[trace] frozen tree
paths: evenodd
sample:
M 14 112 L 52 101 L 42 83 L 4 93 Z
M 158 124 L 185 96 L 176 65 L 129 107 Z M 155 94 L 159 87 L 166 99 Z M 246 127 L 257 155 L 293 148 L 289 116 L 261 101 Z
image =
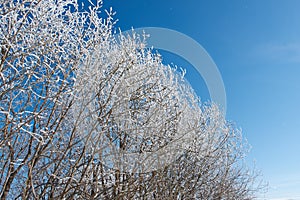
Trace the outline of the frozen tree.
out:
M 90 3 L 89 9 L 74 0 L 0 0 L 0 45 L 1 50 L 0 75 L 0 199 L 194 199 L 254 199 L 256 190 L 253 186 L 255 174 L 250 174 L 241 164 L 247 148 L 239 130 L 232 124 L 226 121 L 216 105 L 212 104 L 202 104 L 182 75 L 173 68 L 162 64 L 160 56 L 145 48 L 146 37 L 135 34 L 114 36 L 113 27 L 115 23 L 112 10 L 106 11 L 106 18 L 102 18 L 101 8 L 102 2 Z

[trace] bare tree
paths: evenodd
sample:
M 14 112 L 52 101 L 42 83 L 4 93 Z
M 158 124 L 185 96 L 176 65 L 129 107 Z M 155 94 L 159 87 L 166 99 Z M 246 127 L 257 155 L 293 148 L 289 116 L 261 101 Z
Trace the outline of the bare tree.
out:
M 256 190 L 252 186 L 255 176 L 249 173 L 241 164 L 247 148 L 239 130 L 233 125 L 226 121 L 216 105 L 212 104 L 202 104 L 182 75 L 173 68 L 162 64 L 160 56 L 145 48 L 146 38 L 133 32 L 133 36 L 121 35 L 115 38 L 112 31 L 114 23 L 112 10 L 106 12 L 106 20 L 100 17 L 101 1 L 86 10 L 74 0 L 39 0 L 21 1 L 0 0 L 0 38 L 1 52 L 0 77 L 0 199 L 7 199 L 193 199 L 254 199 Z

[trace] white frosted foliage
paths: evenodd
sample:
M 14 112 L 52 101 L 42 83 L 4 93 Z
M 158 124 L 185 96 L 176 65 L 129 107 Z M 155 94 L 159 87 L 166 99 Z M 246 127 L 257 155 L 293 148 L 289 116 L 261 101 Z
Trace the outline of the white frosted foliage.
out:
M 224 119 L 223 115 L 215 104 L 201 102 L 184 78 L 185 70 L 179 73 L 175 68 L 162 64 L 161 56 L 150 49 L 145 48 L 148 36 L 141 36 L 133 32 L 131 36 L 120 33 L 117 37 L 114 33 L 115 22 L 113 9 L 103 10 L 101 1 L 51 0 L 38 0 L 22 1 L 0 0 L 0 177 L 0 199 L 7 199 L 242 199 L 253 199 L 253 174 L 249 174 L 242 164 L 244 155 L 248 148 L 241 135 L 241 131 Z

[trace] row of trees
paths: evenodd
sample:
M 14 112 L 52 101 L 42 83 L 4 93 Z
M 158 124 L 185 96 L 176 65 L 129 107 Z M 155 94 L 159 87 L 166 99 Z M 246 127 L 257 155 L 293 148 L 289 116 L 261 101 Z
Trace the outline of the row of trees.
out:
M 0 43 L 1 47 L 0 80 L 0 199 L 194 199 L 254 199 L 256 190 L 253 186 L 255 176 L 243 167 L 242 160 L 247 148 L 239 130 L 233 124 L 226 121 L 216 105 L 212 104 L 202 104 L 182 76 L 174 69 L 162 64 L 160 56 L 145 48 L 145 38 L 134 33 L 132 36 L 121 35 L 116 39 L 113 34 L 114 20 L 112 10 L 106 11 L 105 19 L 100 17 L 101 6 L 102 2 L 98 2 L 87 10 L 75 0 L 0 0 Z

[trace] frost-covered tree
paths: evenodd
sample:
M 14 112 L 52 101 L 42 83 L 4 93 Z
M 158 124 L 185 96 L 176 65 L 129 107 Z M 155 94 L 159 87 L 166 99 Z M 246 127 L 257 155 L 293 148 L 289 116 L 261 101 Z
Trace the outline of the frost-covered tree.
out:
M 242 160 L 247 148 L 239 130 L 232 124 L 226 121 L 217 106 L 213 104 L 202 104 L 182 75 L 173 68 L 162 64 L 160 56 L 145 48 L 146 38 L 133 32 L 133 36 L 121 35 L 115 37 L 113 33 L 114 19 L 112 10 L 106 11 L 106 18 L 101 18 L 101 1 L 90 5 L 89 10 L 75 0 L 0 0 L 0 45 L 1 50 L 0 75 L 0 199 L 194 199 L 254 199 L 255 190 L 252 186 L 255 177 L 243 167 Z

